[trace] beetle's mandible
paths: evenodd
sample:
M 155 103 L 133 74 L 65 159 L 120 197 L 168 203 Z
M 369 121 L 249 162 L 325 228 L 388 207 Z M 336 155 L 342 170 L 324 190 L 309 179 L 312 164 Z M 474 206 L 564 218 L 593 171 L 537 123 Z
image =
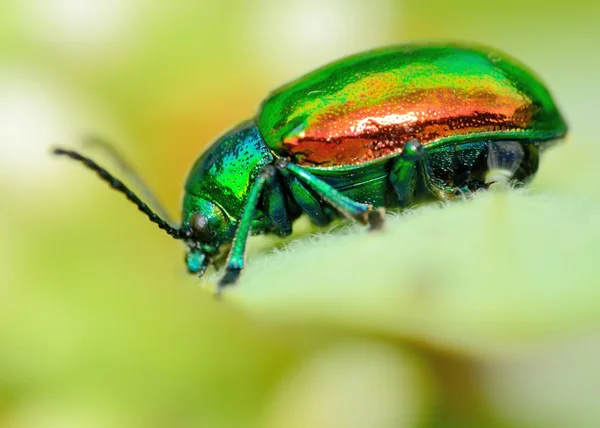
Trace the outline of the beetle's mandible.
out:
M 378 229 L 383 223 L 383 208 L 403 208 L 422 197 L 450 199 L 460 194 L 486 188 L 498 177 L 520 182 L 528 181 L 537 171 L 540 152 L 566 134 L 567 126 L 546 87 L 528 68 L 505 54 L 486 47 L 454 44 L 409 44 L 389 47 L 358 54 L 324 66 L 274 91 L 262 104 L 256 116 L 224 134 L 207 147 L 194 164 L 187 178 L 180 226 L 168 222 L 160 208 L 152 209 L 120 181 L 90 159 L 70 150 L 55 149 L 55 153 L 80 161 L 121 192 L 162 229 L 187 245 L 186 264 L 190 272 L 201 275 L 224 247 L 230 248 L 223 277 L 219 283 L 219 289 L 236 281 L 243 267 L 246 242 L 250 233 L 274 233 L 283 237 L 291 233 L 294 220 L 304 213 L 317 225 L 325 225 L 340 215 Z

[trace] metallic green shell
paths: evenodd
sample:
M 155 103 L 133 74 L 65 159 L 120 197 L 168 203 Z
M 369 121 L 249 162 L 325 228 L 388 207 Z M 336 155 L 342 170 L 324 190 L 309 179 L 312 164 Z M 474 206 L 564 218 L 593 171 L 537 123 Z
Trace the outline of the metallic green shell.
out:
M 275 91 L 263 104 L 258 116 L 258 126 L 268 146 L 279 155 L 291 157 L 294 162 L 302 166 L 321 169 L 358 166 L 400 154 L 407 140 L 417 138 L 429 149 L 453 142 L 502 139 L 545 141 L 559 138 L 566 133 L 566 125 L 547 89 L 531 71 L 510 57 L 487 48 L 453 45 L 415 45 L 390 47 L 355 55 L 325 66 Z
M 229 219 L 235 220 L 240 217 L 246 203 L 248 195 L 256 177 L 264 165 L 273 161 L 273 155 L 264 143 L 259 131 L 253 122 L 246 122 L 215 140 L 202 154 L 197 160 L 189 174 L 185 185 L 186 195 L 190 201 L 198 198 L 212 203 L 220 208 Z M 194 211 L 203 212 L 191 202 L 183 210 L 184 223 Z

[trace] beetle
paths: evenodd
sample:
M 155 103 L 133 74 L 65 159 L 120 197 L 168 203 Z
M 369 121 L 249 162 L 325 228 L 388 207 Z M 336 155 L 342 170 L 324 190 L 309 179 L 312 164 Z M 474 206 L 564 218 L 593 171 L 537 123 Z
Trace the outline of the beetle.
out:
M 201 276 L 222 250 L 228 248 L 225 272 L 218 284 L 218 290 L 235 282 L 244 266 L 244 254 L 249 234 L 273 233 L 284 237 L 292 233 L 292 223 L 304 213 L 317 225 L 326 225 L 339 215 L 377 229 L 382 226 L 384 208 L 405 208 L 419 198 L 431 197 L 445 200 L 486 188 L 500 176 L 515 182 L 528 182 L 538 169 L 540 152 L 567 134 L 567 126 L 545 85 L 528 68 L 509 56 L 492 48 L 465 44 L 438 44 L 422 43 L 392 46 L 357 54 L 326 65 L 274 91 L 262 104 L 255 117 L 240 124 L 213 141 L 197 159 L 187 177 L 180 226 L 176 227 L 160 216 L 119 180 L 93 161 L 77 152 L 58 148 L 53 152 L 84 163 L 117 191 L 121 192 L 165 232 L 187 244 L 186 263 L 188 271 Z

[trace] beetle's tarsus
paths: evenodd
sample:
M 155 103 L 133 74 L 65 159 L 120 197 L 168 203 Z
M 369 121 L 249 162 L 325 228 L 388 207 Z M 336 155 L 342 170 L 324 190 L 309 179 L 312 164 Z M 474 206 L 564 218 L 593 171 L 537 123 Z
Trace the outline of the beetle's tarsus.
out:
M 230 269 L 228 268 L 223 276 L 218 283 L 216 293 L 219 297 L 222 293 L 224 288 L 230 286 L 234 285 L 237 281 L 239 277 L 241 270 L 239 269 Z
M 376 208 L 369 211 L 368 214 L 368 222 L 370 231 L 374 231 L 382 229 L 384 224 L 385 209 L 381 208 Z

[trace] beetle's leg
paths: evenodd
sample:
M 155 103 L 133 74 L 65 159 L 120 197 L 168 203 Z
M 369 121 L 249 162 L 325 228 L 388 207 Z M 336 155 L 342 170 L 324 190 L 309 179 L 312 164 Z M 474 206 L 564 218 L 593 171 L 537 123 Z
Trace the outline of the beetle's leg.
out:
M 440 180 L 431 175 L 427 164 L 425 162 L 423 174 L 426 187 L 429 193 L 441 200 L 450 200 L 459 197 L 466 197 L 472 193 L 469 188 L 454 187 L 448 186 Z
M 272 225 L 274 226 L 274 231 L 280 236 L 289 236 L 292 232 L 292 227 L 287 208 L 285 196 L 282 188 L 281 177 L 274 177 L 272 183 L 263 190 L 263 203 L 267 217 Z
M 303 185 L 298 178 L 291 176 L 293 177 L 289 177 L 289 187 L 294 199 L 304 213 L 306 213 L 312 222 L 318 226 L 325 226 L 332 220 L 323 212 L 322 205 L 318 198 Z
M 418 140 L 412 140 L 407 142 L 402 153 L 398 159 L 393 162 L 390 174 L 390 181 L 397 195 L 398 199 L 399 207 L 405 207 L 412 203 L 416 186 L 417 168 L 419 162 L 425 156 L 425 150 Z
M 254 181 L 248 197 L 241 217 L 238 224 L 226 264 L 226 271 L 224 275 L 218 283 L 217 294 L 219 294 L 225 286 L 235 283 L 244 265 L 244 255 L 247 241 L 255 214 L 257 206 L 260 200 L 263 189 L 274 180 L 276 171 L 272 165 L 267 165 L 262 170 Z
M 423 181 L 428 192 L 434 196 L 441 200 L 450 200 L 459 197 L 465 197 L 471 194 L 471 190 L 467 187 L 448 186 L 444 181 L 434 175 L 429 156 L 424 156 L 424 157 L 421 163 L 421 169 Z
M 511 182 L 515 182 L 514 176 L 520 168 L 526 156 L 525 150 L 521 143 L 514 141 L 497 141 L 487 143 L 487 161 L 488 171 L 486 171 L 484 178 L 486 184 L 489 185 L 495 183 L 505 187 Z
M 443 200 L 450 199 L 458 195 L 465 194 L 470 190 L 447 186 L 440 180 L 433 175 L 430 160 L 424 148 L 419 141 L 415 139 L 407 142 L 400 157 L 393 164 L 390 173 L 390 181 L 398 197 L 398 202 L 400 207 L 404 207 L 412 203 L 417 182 L 416 179 L 419 171 L 421 172 L 426 188 L 430 193 Z
M 375 209 L 372 205 L 360 203 L 353 200 L 344 195 L 333 187 L 302 168 L 290 162 L 287 159 L 281 158 L 275 162 L 275 167 L 285 175 L 291 176 L 290 184 L 293 186 L 293 178 L 297 179 L 299 183 L 307 186 L 344 216 L 352 220 L 358 221 L 364 224 L 369 224 L 372 229 L 379 229 L 383 223 L 383 209 Z M 297 200 L 300 206 L 303 203 Z
M 424 172 L 425 178 L 424 178 L 427 189 L 430 194 L 434 196 L 443 201 L 454 200 L 452 199 L 460 198 L 465 199 L 473 195 L 473 191 L 471 189 L 464 187 L 453 187 L 445 185 L 442 181 L 431 176 L 428 172 Z

